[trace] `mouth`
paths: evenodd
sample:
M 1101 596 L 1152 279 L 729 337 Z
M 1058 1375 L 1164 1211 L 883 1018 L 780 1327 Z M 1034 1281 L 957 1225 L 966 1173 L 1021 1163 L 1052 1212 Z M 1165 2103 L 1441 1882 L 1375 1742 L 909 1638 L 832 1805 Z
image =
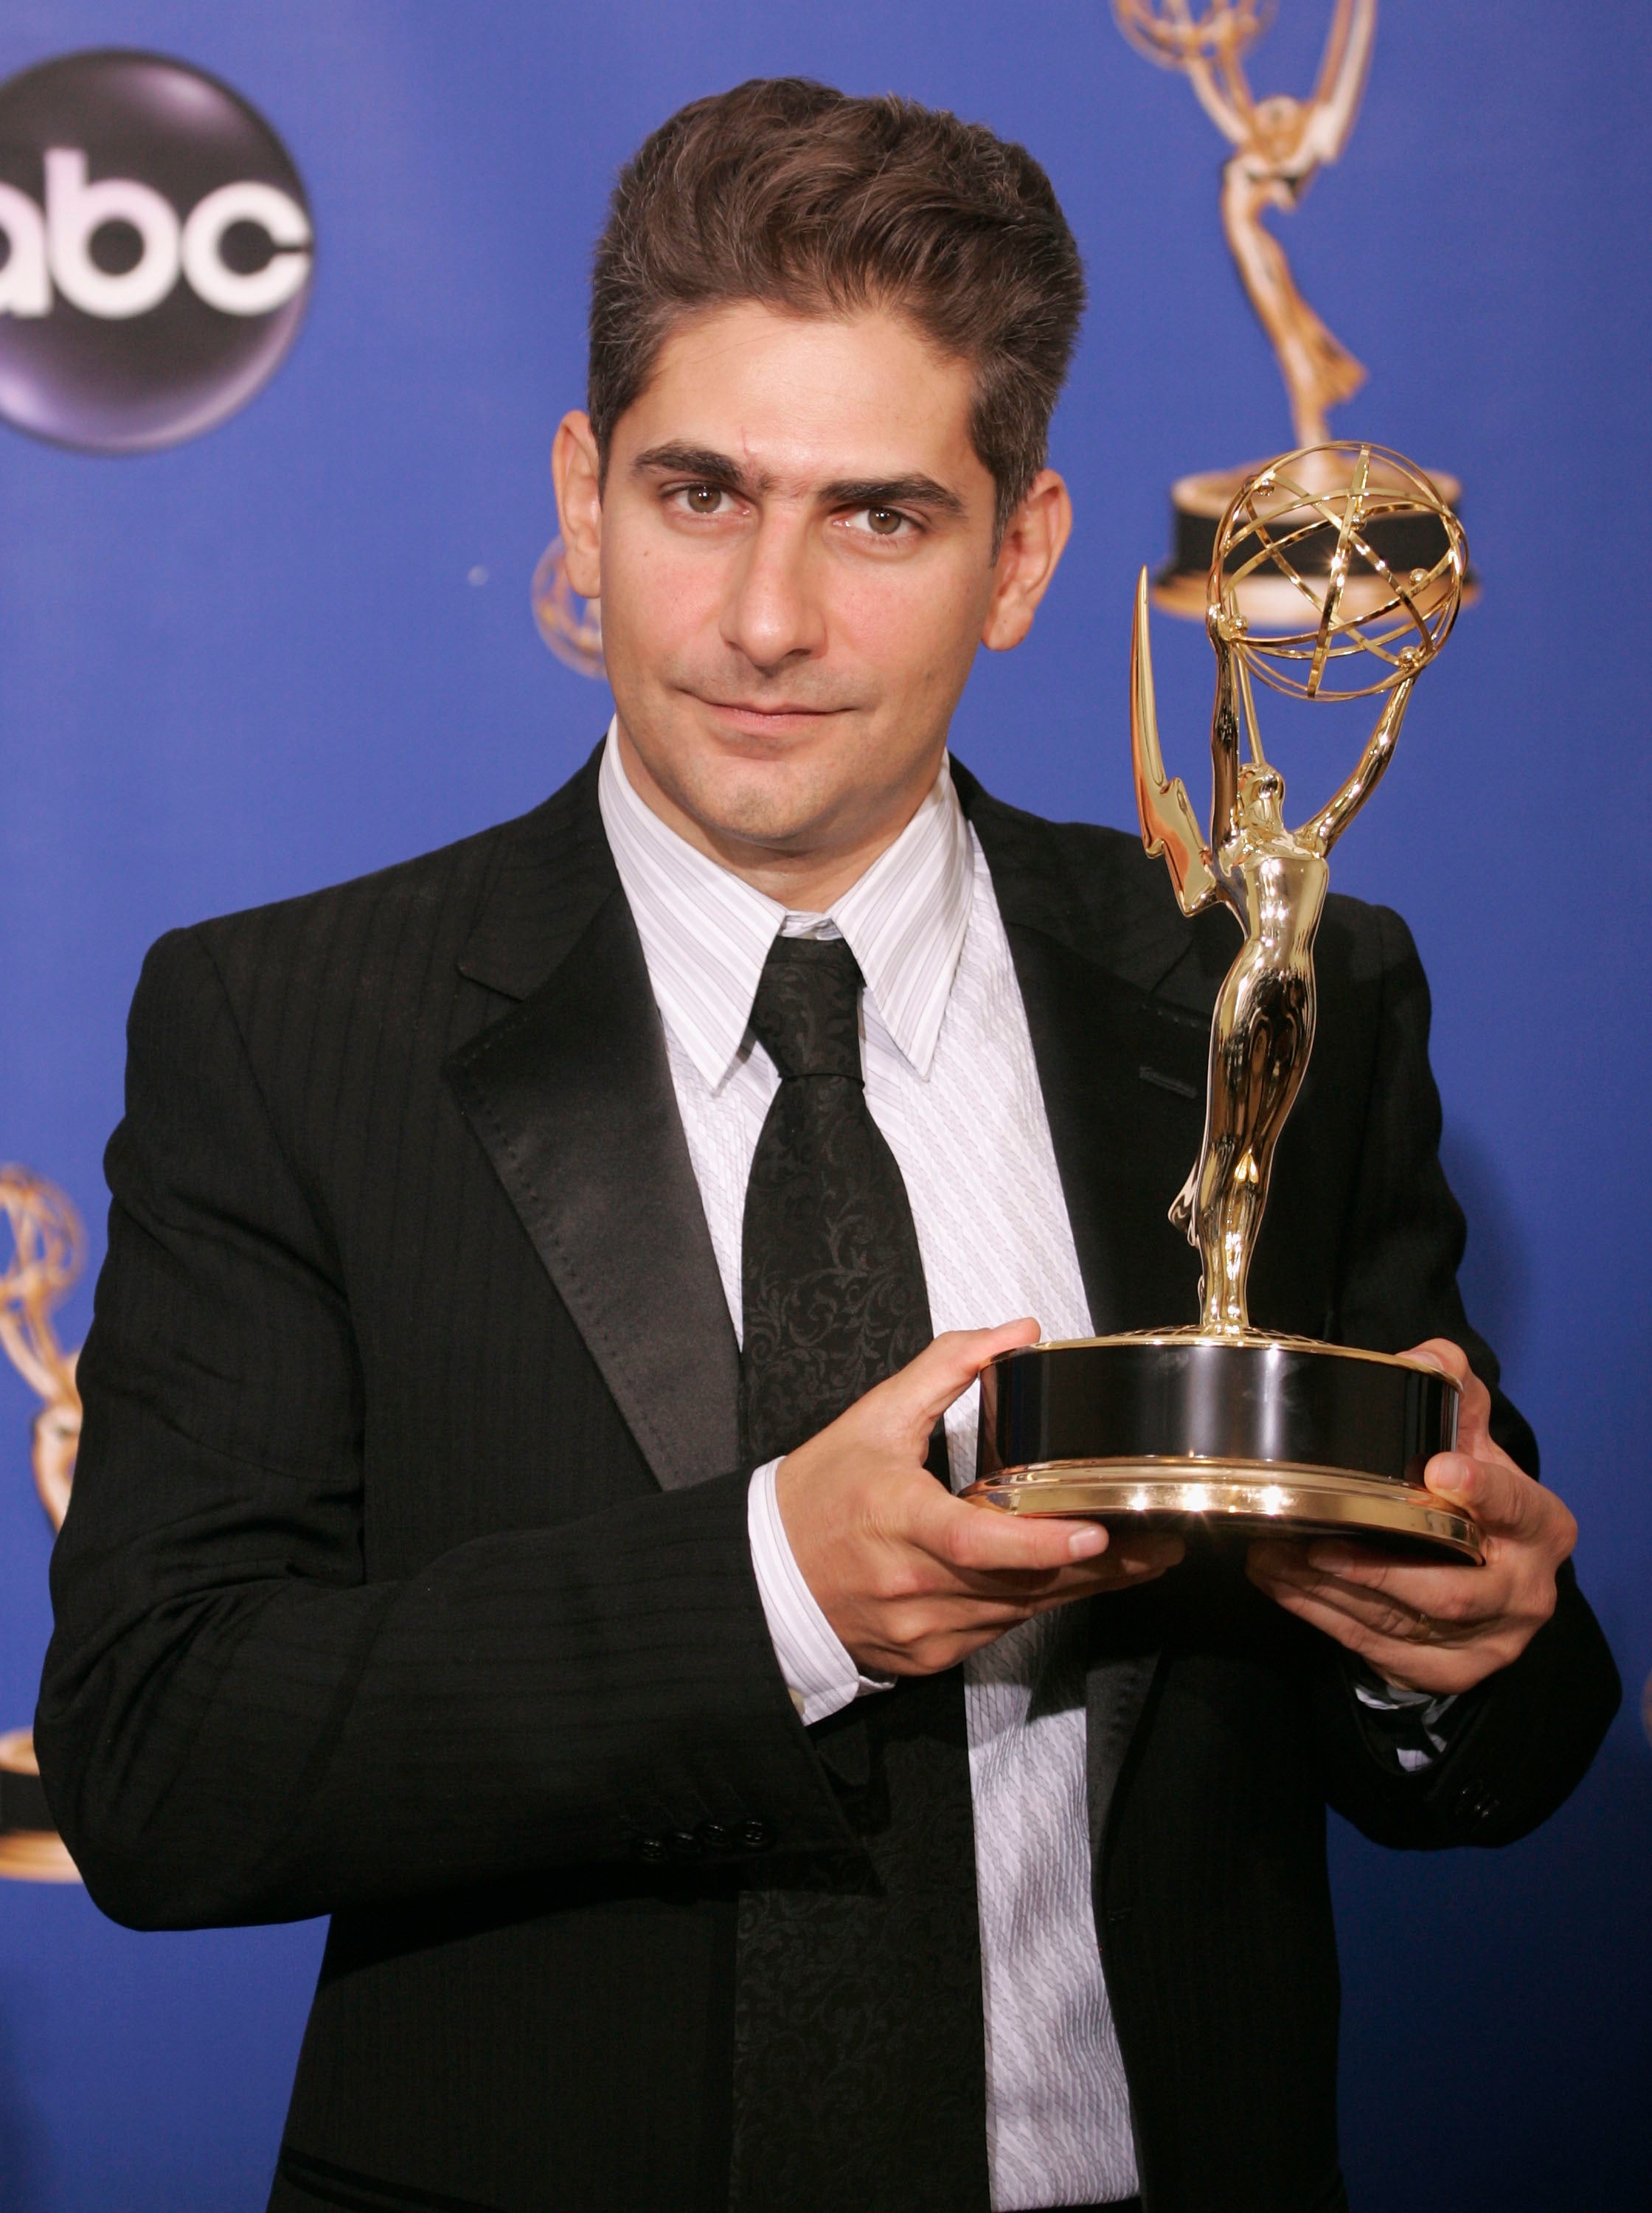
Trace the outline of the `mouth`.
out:
M 723 724 L 753 735 L 782 735 L 810 730 L 844 710 L 776 702 L 759 703 L 722 700 L 702 697 L 700 704 Z

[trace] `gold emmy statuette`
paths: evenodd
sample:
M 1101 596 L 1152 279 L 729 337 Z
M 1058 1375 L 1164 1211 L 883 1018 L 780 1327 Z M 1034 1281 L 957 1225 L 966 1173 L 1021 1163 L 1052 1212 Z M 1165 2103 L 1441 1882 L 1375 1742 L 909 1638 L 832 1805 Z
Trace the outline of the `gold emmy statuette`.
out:
M 1289 399 L 1296 448 L 1320 449 L 1330 439 L 1326 413 L 1363 385 L 1367 371 L 1301 297 L 1280 243 L 1262 220 L 1266 210 L 1294 211 L 1320 168 L 1339 159 L 1359 111 L 1375 39 L 1377 0 L 1336 0 L 1317 82 L 1306 101 L 1281 94 L 1256 99 L 1245 72 L 1244 57 L 1267 28 L 1273 11 L 1268 0 L 1113 0 L 1115 17 L 1131 44 L 1161 66 L 1180 70 L 1234 150 L 1223 168 L 1221 203 L 1224 231 L 1248 297 L 1275 351 Z M 1172 489 L 1174 551 L 1154 580 L 1153 597 L 1167 612 L 1201 619 L 1205 613 L 1204 582 L 1218 523 L 1241 483 L 1256 465 L 1180 478 Z M 1376 519 L 1375 541 L 1396 569 L 1414 565 L 1404 544 L 1383 543 L 1383 525 Z M 1446 501 L 1455 504 L 1461 489 L 1454 479 L 1436 472 L 1432 479 Z M 1240 613 L 1253 618 L 1259 613 L 1242 584 L 1237 594 Z
M 535 567 L 531 587 L 531 600 L 535 624 L 545 643 L 560 661 L 580 674 L 599 680 L 605 677 L 599 601 L 583 599 L 575 592 L 566 573 L 565 550 L 560 535 L 551 543 Z
M 76 1354 L 63 1351 L 50 1318 L 85 1266 L 85 1234 L 76 1212 L 64 1193 L 17 1166 L 0 1167 L 0 1205 L 9 1228 L 12 1253 L 0 1277 L 0 1344 L 44 1403 L 33 1427 L 33 1463 L 37 1490 L 55 1527 L 60 1527 L 68 1505 L 81 1430 L 81 1403 L 76 1382 Z M 0 1734 L 0 1877 L 61 1882 L 78 1881 L 77 1871 L 51 1823 L 28 1730 Z
M 1191 1327 L 1033 1346 L 1003 1356 L 982 1376 L 978 1497 L 1014 1511 L 1089 1515 L 1113 1522 L 1193 1524 L 1241 1533 L 1340 1533 L 1478 1562 L 1478 1531 L 1423 1484 L 1426 1460 L 1456 1442 L 1458 1387 L 1424 1363 L 1253 1331 L 1246 1302 L 1248 1271 L 1266 1202 L 1274 1151 L 1307 1067 L 1315 1027 L 1314 939 L 1326 893 L 1329 850 L 1387 771 L 1418 675 L 1444 644 L 1460 605 L 1467 551 L 1459 521 L 1430 479 L 1402 457 L 1365 444 L 1335 443 L 1283 457 L 1241 483 L 1221 518 L 1208 573 L 1207 625 L 1218 668 L 1212 727 L 1213 801 L 1208 835 L 1161 758 L 1150 657 L 1147 571 L 1137 584 L 1131 669 L 1131 751 L 1144 844 L 1165 859 L 1184 915 L 1225 904 L 1244 934 L 1213 1012 L 1204 1143 L 1169 1216 L 1200 1254 L 1199 1320 Z M 1283 780 L 1263 752 L 1252 680 L 1303 701 L 1380 698 L 1378 717 L 1352 773 L 1318 813 L 1295 830 L 1285 822 Z M 1392 524 L 1428 556 L 1396 572 L 1376 548 L 1379 524 Z M 1241 613 L 1247 597 L 1271 611 L 1265 623 Z

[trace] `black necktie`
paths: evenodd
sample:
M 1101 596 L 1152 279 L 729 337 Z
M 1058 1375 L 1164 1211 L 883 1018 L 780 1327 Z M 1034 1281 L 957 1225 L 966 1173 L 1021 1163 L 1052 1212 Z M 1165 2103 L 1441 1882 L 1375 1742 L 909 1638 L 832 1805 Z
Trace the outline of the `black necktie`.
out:
M 753 1157 L 743 1220 L 743 1395 L 747 1456 L 759 1463 L 794 1449 L 926 1346 L 933 1332 L 912 1212 L 899 1168 L 865 1105 L 858 1020 L 861 972 L 846 941 L 776 937 L 758 986 L 751 1024 L 782 1077 Z
M 729 2213 L 838 2213 L 844 2205 L 935 2207 L 937 2145 L 977 2147 L 979 2204 L 986 2204 L 984 2069 L 968 1760 L 960 1679 L 955 1669 L 856 1703 L 814 1732 L 864 1856 L 844 1863 L 765 1864 L 739 1898 Z M 777 938 L 759 984 L 751 1024 L 782 1076 L 752 1162 L 743 1223 L 743 1415 L 747 1458 L 758 1464 L 799 1446 L 930 1342 L 930 1308 L 910 1203 L 898 1165 L 865 1106 L 859 1036 L 860 971 L 845 942 Z M 944 1434 L 938 1424 L 930 1464 L 945 1479 Z

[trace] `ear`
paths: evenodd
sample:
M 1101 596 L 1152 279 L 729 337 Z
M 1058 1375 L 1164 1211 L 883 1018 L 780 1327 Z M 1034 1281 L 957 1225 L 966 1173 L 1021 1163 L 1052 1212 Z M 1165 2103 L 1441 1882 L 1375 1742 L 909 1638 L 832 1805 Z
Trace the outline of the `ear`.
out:
M 568 579 L 575 592 L 588 600 L 600 596 L 601 520 L 600 472 L 596 442 L 588 416 L 582 411 L 572 411 L 563 418 L 552 443 L 552 470 Z
M 1035 611 L 1054 573 L 1072 528 L 1071 502 L 1062 477 L 1047 468 L 1039 473 L 1028 494 L 1008 521 L 996 564 L 992 593 L 982 631 L 982 643 L 992 651 L 1006 650 L 1020 643 L 1030 629 Z

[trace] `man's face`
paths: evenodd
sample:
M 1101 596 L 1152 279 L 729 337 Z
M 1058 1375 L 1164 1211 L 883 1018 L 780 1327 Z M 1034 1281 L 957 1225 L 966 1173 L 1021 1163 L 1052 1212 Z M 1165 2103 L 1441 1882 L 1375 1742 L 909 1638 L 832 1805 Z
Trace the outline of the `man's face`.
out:
M 630 765 L 653 805 L 730 866 L 870 851 L 899 832 L 933 780 L 977 643 L 1013 643 L 1025 631 L 1044 577 L 1028 591 L 1025 518 L 994 557 L 994 484 L 968 436 L 973 375 L 967 365 L 940 357 L 901 317 L 873 310 L 840 320 L 785 315 L 747 302 L 694 318 L 669 338 L 646 390 L 617 424 L 599 506 L 586 418 L 571 416 L 559 435 L 557 468 L 573 584 L 600 597 L 604 650 Z

